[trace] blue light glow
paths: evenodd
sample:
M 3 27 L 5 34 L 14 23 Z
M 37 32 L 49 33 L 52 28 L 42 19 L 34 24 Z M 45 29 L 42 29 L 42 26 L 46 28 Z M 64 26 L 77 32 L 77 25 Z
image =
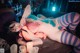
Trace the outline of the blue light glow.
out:
M 52 7 L 52 11 L 56 11 L 56 7 Z

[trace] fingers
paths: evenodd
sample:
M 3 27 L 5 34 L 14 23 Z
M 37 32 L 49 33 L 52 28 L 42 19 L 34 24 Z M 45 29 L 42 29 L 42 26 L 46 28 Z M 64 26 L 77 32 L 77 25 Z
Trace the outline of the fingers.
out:
M 32 52 L 33 50 L 33 43 L 31 42 L 27 42 L 26 47 L 27 45 L 27 51 L 30 53 L 34 53 Z
M 22 17 L 24 17 L 24 18 L 29 16 L 31 13 L 31 6 L 29 5 L 27 5 L 25 9 Z
M 25 9 L 31 8 L 32 7 L 28 4 Z
M 27 51 L 26 46 L 22 45 L 20 46 L 19 47 L 19 52 L 22 53 L 26 53 Z
M 17 53 L 17 46 L 18 45 L 14 44 L 12 45 L 11 45 L 10 49 L 10 53 Z
M 26 19 L 31 13 L 31 6 L 29 5 L 27 5 L 25 9 L 21 19 L 20 22 L 21 25 L 25 25 L 26 21 L 25 17 Z

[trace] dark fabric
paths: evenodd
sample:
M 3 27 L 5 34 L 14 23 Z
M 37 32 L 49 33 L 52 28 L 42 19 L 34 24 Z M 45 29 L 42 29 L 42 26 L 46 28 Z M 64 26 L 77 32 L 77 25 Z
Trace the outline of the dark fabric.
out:
M 46 39 L 45 41 L 44 39 L 44 44 L 40 46 L 40 48 L 39 53 L 70 53 L 72 51 L 72 47 L 64 44 L 59 43 L 55 41 L 49 40 L 51 39 Z

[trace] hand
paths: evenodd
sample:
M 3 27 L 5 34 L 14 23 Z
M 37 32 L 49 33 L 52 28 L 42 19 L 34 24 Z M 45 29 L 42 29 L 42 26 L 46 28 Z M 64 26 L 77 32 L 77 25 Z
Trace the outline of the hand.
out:
M 33 53 L 33 43 L 31 42 L 27 42 L 26 44 L 28 53 Z
M 20 53 L 26 53 L 27 51 L 26 46 L 24 45 L 20 45 L 22 46 L 19 46 Z
M 27 5 L 25 9 L 22 17 L 24 17 L 24 18 L 29 16 L 31 13 L 31 6 L 29 5 Z
M 33 34 L 35 33 L 33 33 L 25 26 L 22 28 L 24 29 L 28 32 L 22 31 L 23 36 L 25 40 L 32 40 L 39 39 Z
M 31 13 L 31 6 L 29 5 L 27 5 L 22 16 L 21 21 L 20 19 L 20 23 L 23 27 L 26 23 L 26 19 Z

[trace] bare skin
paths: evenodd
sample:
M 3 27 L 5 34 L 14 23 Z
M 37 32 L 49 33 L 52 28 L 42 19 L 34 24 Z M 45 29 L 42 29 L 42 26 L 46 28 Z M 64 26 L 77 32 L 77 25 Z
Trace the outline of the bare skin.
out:
M 48 23 L 45 23 L 40 21 L 34 21 L 32 23 L 30 23 L 27 25 L 26 29 L 28 31 L 28 33 L 23 32 L 24 33 L 24 37 L 26 39 L 27 35 L 31 35 L 27 37 L 31 38 L 31 40 L 33 40 L 33 42 L 28 42 L 26 45 L 29 45 L 29 44 L 32 46 L 30 48 L 27 47 L 27 49 L 32 49 L 33 48 L 33 45 L 36 45 L 37 42 L 37 46 L 38 44 L 42 44 L 41 38 L 45 36 L 45 37 L 49 37 L 51 39 L 61 43 L 61 40 L 60 41 L 62 33 L 63 33 L 64 29 L 66 28 L 64 26 L 62 30 L 59 30 L 58 27 L 61 25 L 59 24 L 57 19 L 53 20 L 53 21 L 55 21 L 56 26 L 54 27 Z M 26 15 L 25 14 L 27 14 L 27 17 L 31 13 L 30 5 L 28 5 L 29 8 L 27 8 L 25 9 L 24 14 L 23 14 L 24 16 L 23 15 L 20 24 L 23 26 L 25 25 L 25 21 L 27 20 L 25 18 L 26 18 Z M 23 27 L 24 29 L 25 27 Z M 44 36 L 42 34 L 44 34 Z M 26 37 L 25 34 L 26 34 Z M 27 10 L 29 10 L 27 11 Z M 22 21 L 24 21 L 22 22 Z M 35 33 L 37 33 L 35 34 Z M 36 40 L 38 40 L 36 41 Z M 28 14 L 27 13 L 28 13 Z M 80 39 L 79 39 L 80 40 Z
M 27 7 L 25 8 L 25 11 L 24 11 L 21 21 L 20 21 L 20 25 L 18 25 L 18 27 L 15 29 L 18 31 L 22 28 L 25 29 L 27 32 L 24 31 L 22 31 L 23 36 L 21 37 L 21 34 L 19 33 L 19 36 L 21 37 L 20 39 L 18 39 L 18 42 L 19 44 L 27 45 L 28 46 L 28 45 L 31 45 L 31 47 L 29 47 L 29 48 L 27 47 L 27 49 L 30 49 L 33 48 L 34 45 L 40 45 L 40 44 L 43 44 L 43 41 L 40 39 L 43 38 L 46 39 L 46 37 L 49 37 L 50 39 L 60 42 L 60 38 L 63 31 L 60 31 L 57 27 L 59 26 L 57 22 L 57 24 L 56 27 L 54 27 L 52 25 L 40 21 L 34 21 L 34 22 L 27 24 L 27 27 L 25 26 L 24 25 L 26 24 L 26 17 L 28 17 L 30 14 L 31 13 L 31 8 L 30 8 L 30 5 L 27 6 Z M 25 40 L 28 40 L 28 38 L 34 41 L 29 42 L 26 43 L 26 42 L 22 41 L 22 37 L 24 37 Z M 36 33 L 35 35 L 34 33 Z M 55 36 L 57 36 L 55 37 Z M 29 37 L 27 38 L 27 37 Z M 28 32 L 28 33 L 27 32 Z

